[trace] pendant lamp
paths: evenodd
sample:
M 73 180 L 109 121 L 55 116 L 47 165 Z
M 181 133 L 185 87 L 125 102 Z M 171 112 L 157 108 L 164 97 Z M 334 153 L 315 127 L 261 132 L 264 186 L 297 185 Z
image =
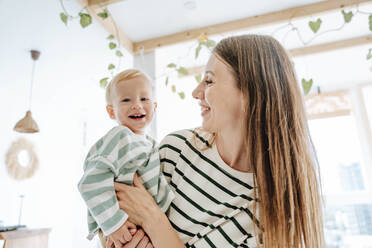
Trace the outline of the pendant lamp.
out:
M 40 57 L 40 52 L 36 50 L 31 50 L 31 57 L 33 61 L 30 90 L 29 101 L 29 109 L 26 113 L 25 117 L 21 119 L 21 120 L 17 122 L 14 128 L 15 131 L 23 133 L 32 133 L 39 132 L 39 129 L 37 123 L 33 120 L 31 112 L 31 107 L 32 95 L 34 76 L 36 60 Z

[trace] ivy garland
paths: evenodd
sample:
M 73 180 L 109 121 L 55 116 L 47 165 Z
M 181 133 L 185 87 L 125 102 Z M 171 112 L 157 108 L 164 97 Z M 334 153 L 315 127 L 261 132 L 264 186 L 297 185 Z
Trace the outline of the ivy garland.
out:
M 123 57 L 123 52 L 122 54 L 120 43 L 117 26 L 113 20 L 112 21 L 116 31 L 116 35 L 117 39 L 115 39 L 115 35 L 111 34 L 106 38 L 109 42 L 108 45 L 109 49 L 115 51 L 115 55 L 119 58 L 117 65 L 117 67 L 114 63 L 110 63 L 107 67 L 107 69 L 111 75 L 108 77 L 103 77 L 99 82 L 101 87 L 104 88 L 106 87 L 109 81 L 113 76 L 115 68 L 120 67 L 121 58 Z M 87 10 L 87 6 L 83 7 L 76 16 L 74 16 L 68 13 L 64 5 L 63 0 L 60 0 L 60 3 L 63 10 L 60 14 L 60 18 L 63 23 L 67 26 L 69 22 L 75 19 L 79 19 L 80 24 L 82 28 L 85 28 L 92 24 L 92 17 Z M 106 19 L 111 16 L 107 8 L 104 5 L 102 12 L 95 14 L 102 19 Z
M 321 29 L 322 21 L 320 18 L 308 21 L 308 25 L 314 34 L 312 38 L 306 41 L 302 37 L 298 28 L 293 24 L 291 19 L 287 24 L 271 33 L 273 34 L 279 30 L 285 28 L 290 27 L 290 29 L 285 36 L 287 36 L 290 32 L 295 31 L 300 41 L 305 45 L 310 43 L 319 36 L 329 32 L 341 30 L 346 24 L 351 22 L 354 16 L 358 14 L 368 15 L 369 30 L 372 31 L 372 13 L 366 12 L 359 10 L 359 5 L 357 5 L 355 12 L 342 10 L 341 12 L 344 21 L 340 27 L 317 33 Z M 81 11 L 80 10 L 77 16 L 72 16 L 68 14 L 63 4 L 63 0 L 59 0 L 64 11 L 60 15 L 61 21 L 67 25 L 68 21 L 79 18 L 82 28 L 85 28 L 92 23 L 92 17 L 87 11 L 85 6 Z M 197 45 L 195 49 L 195 60 L 197 59 L 202 48 L 205 47 L 211 51 L 216 44 L 216 42 L 208 38 L 207 34 L 201 34 L 197 40 Z M 165 85 L 169 86 L 169 74 L 176 72 L 183 75 L 188 75 L 189 73 L 186 68 L 175 63 L 169 63 L 166 67 L 172 69 L 168 71 L 165 80 Z M 118 49 L 114 53 L 119 57 L 124 56 L 120 50 L 120 40 L 113 41 L 116 37 L 112 34 L 106 38 L 110 40 L 109 45 L 109 49 L 112 50 Z M 308 94 L 312 88 L 313 82 L 312 78 L 308 79 L 302 78 L 301 83 L 304 95 Z M 106 6 L 104 4 L 102 12 L 95 14 L 103 19 L 109 18 L 110 14 Z M 181 91 L 177 91 L 175 84 L 171 84 L 171 91 L 178 94 L 181 99 L 185 99 L 185 94 Z M 109 81 L 110 77 L 105 77 L 100 80 L 100 84 L 102 88 L 105 88 Z M 113 75 L 113 69 L 117 67 L 113 63 L 109 64 L 107 69 L 111 72 L 111 78 Z M 370 48 L 366 56 L 367 61 L 372 59 L 372 48 Z M 202 80 L 201 75 L 196 75 L 195 79 L 199 84 Z M 113 24 L 118 35 L 117 26 L 113 20 Z M 120 36 L 116 35 L 117 39 Z

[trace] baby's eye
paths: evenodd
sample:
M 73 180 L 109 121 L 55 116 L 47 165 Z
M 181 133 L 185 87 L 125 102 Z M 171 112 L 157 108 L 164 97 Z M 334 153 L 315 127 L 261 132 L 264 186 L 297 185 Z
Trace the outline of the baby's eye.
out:
M 140 101 L 146 101 L 150 99 L 144 97 L 140 99 L 142 100 Z
M 121 101 L 124 102 L 129 102 L 131 100 L 129 98 L 125 98 Z

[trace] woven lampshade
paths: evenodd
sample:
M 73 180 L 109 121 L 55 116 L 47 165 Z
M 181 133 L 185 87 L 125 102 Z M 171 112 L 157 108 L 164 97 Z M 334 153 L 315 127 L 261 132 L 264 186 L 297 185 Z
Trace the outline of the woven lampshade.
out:
M 25 117 L 21 119 L 21 120 L 17 122 L 14 128 L 15 131 L 25 133 L 32 133 L 39 132 L 39 128 L 37 124 L 33 119 L 31 113 L 31 111 L 27 111 Z
M 17 122 L 13 129 L 18 132 L 25 133 L 34 133 L 39 132 L 39 128 L 37 124 L 33 119 L 31 113 L 30 109 L 31 111 L 32 91 L 33 87 L 34 75 L 36 60 L 38 60 L 39 56 L 40 56 L 40 52 L 36 50 L 31 50 L 31 57 L 33 61 L 33 63 L 31 79 L 30 93 L 29 100 L 29 109 L 26 113 L 25 117 L 21 119 L 21 120 Z

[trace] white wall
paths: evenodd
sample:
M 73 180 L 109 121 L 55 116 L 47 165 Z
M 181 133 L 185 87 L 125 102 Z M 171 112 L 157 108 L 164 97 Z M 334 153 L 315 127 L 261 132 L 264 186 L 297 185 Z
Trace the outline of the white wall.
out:
M 30 227 L 51 227 L 50 247 L 96 247 L 95 242 L 88 242 L 85 238 L 87 233 L 85 206 L 78 193 L 76 185 L 82 173 L 82 161 L 89 146 L 114 124 L 106 116 L 104 108 L 104 92 L 99 86 L 98 81 L 105 75 L 107 66 L 111 62 L 116 62 L 115 57 L 108 49 L 107 34 L 100 25 L 94 24 L 83 30 L 76 20 L 67 27 L 58 19 L 61 9 L 59 1 L 37 0 L 0 0 L 0 181 L 0 219 L 9 225 L 18 223 L 19 194 L 25 194 L 22 223 Z M 33 178 L 23 181 L 15 181 L 7 174 L 5 166 L 5 155 L 12 142 L 19 137 L 24 137 L 34 143 L 40 162 L 40 168 Z M 28 107 L 28 100 L 32 63 L 29 50 L 38 49 L 42 53 L 36 67 L 32 111 L 34 118 L 39 125 L 41 132 L 36 134 L 19 134 L 12 130 L 15 123 L 23 117 Z M 66 2 L 66 8 L 75 15 L 81 7 L 71 0 Z M 133 60 L 126 52 L 121 67 L 132 66 Z M 83 126 L 85 121 L 87 125 L 87 138 L 84 145 L 84 137 Z

